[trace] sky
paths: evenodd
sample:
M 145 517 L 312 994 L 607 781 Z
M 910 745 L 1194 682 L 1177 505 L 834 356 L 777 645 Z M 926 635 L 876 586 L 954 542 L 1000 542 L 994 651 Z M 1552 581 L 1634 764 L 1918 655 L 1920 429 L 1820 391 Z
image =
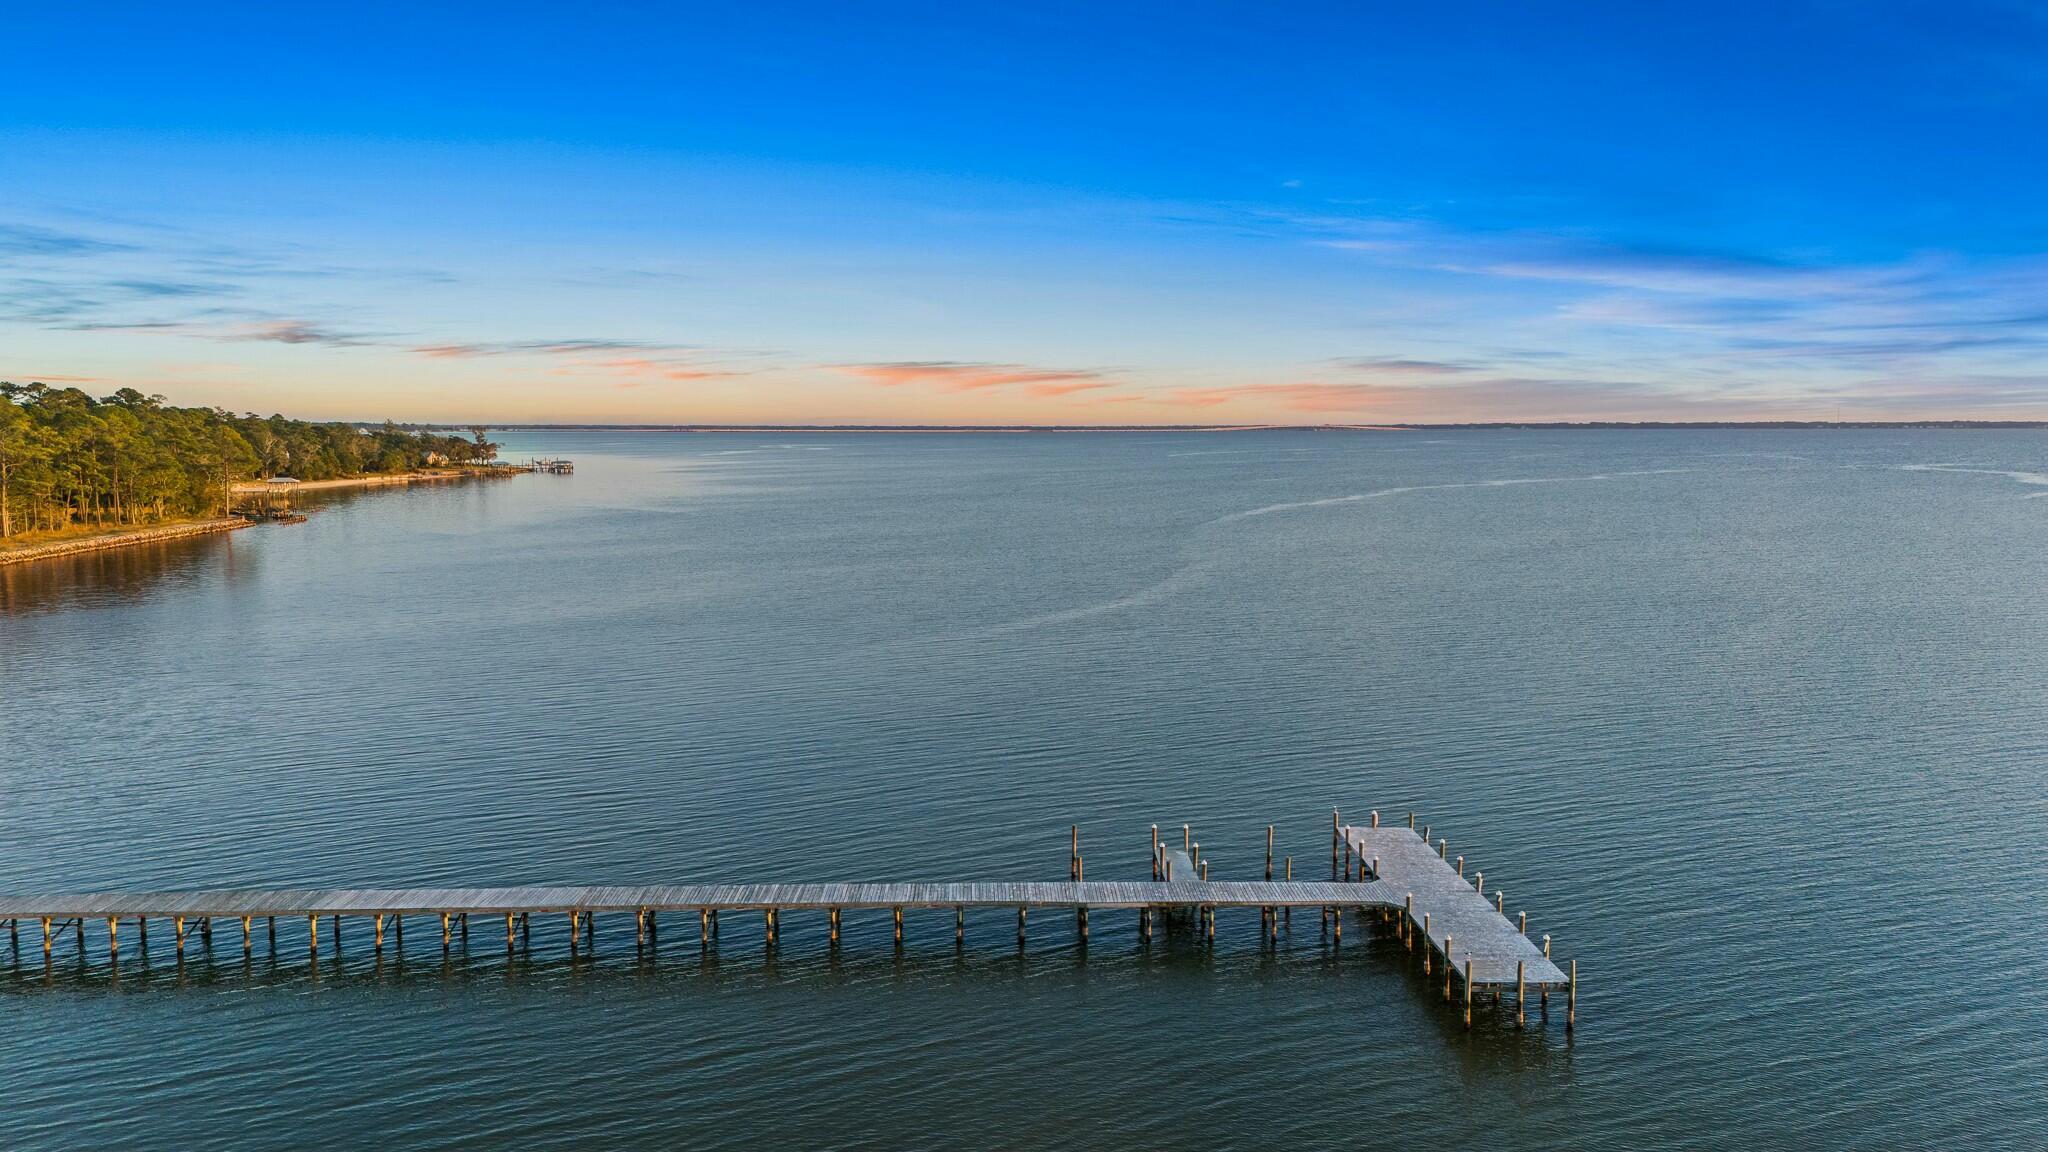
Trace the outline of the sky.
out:
M 505 423 L 1282 424 L 1527 420 L 2048 418 L 2048 5 L 2022 3 L 1689 5 L 1261 4 L 40 5 L 0 3 L 0 376 L 304 418 Z

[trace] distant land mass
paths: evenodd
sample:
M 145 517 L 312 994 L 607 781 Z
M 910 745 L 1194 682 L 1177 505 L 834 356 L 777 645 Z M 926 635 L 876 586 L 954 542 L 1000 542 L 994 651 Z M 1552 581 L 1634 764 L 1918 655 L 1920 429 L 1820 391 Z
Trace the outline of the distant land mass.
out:
M 1816 421 L 1779 420 L 1775 421 L 1623 421 L 1547 422 L 1513 421 L 1458 423 L 1351 424 L 1025 425 L 872 425 L 850 424 L 673 424 L 651 423 L 605 424 L 536 423 L 488 425 L 495 431 L 624 431 L 790 433 L 839 432 L 1202 432 L 1269 431 L 1324 432 L 1369 431 L 1663 429 L 1781 429 L 1810 430 L 1889 429 L 2048 429 L 2048 420 L 1974 420 Z M 402 424 L 400 428 L 430 430 L 472 427 L 467 424 Z

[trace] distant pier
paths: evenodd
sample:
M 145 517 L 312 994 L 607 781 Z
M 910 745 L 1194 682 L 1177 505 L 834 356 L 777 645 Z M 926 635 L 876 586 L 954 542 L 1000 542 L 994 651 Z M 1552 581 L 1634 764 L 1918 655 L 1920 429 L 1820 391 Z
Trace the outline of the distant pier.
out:
M 1526 912 L 1510 920 L 1502 892 L 1488 892 L 1482 872 L 1466 878 L 1463 858 L 1413 825 L 1383 825 L 1376 811 L 1366 825 L 1346 825 L 1332 812 L 1329 880 L 1295 880 L 1291 856 L 1277 878 L 1270 825 L 1263 880 L 1213 880 L 1190 827 L 1182 825 L 1178 847 L 1151 828 L 1151 880 L 1087 881 L 1078 828 L 1071 830 L 1067 880 L 1048 882 L 800 883 L 561 887 L 390 889 L 281 889 L 0 896 L 0 910 L 16 960 L 39 947 L 46 964 L 66 942 L 84 960 L 87 924 L 104 924 L 109 963 L 119 963 L 124 923 L 133 929 L 136 949 L 146 959 L 150 920 L 159 922 L 181 958 L 188 947 L 211 951 L 216 920 L 239 932 L 240 950 L 277 949 L 278 920 L 303 925 L 305 948 L 317 954 L 323 929 L 338 950 L 343 917 L 368 926 L 375 949 L 404 948 L 405 917 L 426 918 L 442 949 L 469 944 L 472 916 L 502 927 L 507 951 L 526 948 L 535 916 L 565 917 L 570 949 L 596 948 L 596 918 L 632 916 L 636 949 L 656 948 L 663 916 L 695 918 L 700 947 L 714 947 L 721 913 L 759 914 L 764 947 L 777 949 L 785 913 L 824 913 L 830 948 L 838 949 L 845 912 L 889 911 L 897 944 L 903 944 L 905 909 L 952 909 L 954 944 L 964 946 L 970 908 L 1015 911 L 1017 945 L 1025 944 L 1032 910 L 1072 913 L 1078 941 L 1086 942 L 1091 911 L 1137 911 L 1139 941 L 1149 947 L 1160 916 L 1193 925 L 1197 939 L 1214 940 L 1217 908 L 1259 908 L 1261 938 L 1276 943 L 1297 909 L 1319 911 L 1322 933 L 1341 946 L 1346 913 L 1391 930 L 1471 1026 L 1475 992 L 1484 990 L 1498 1003 L 1512 990 L 1516 1023 L 1526 1024 L 1531 992 L 1545 1008 L 1552 990 L 1564 993 L 1567 1032 L 1576 1025 L 1576 961 L 1562 969 L 1551 957 L 1550 938 L 1530 939 Z
M 574 468 L 573 461 L 559 458 L 531 459 L 526 466 L 526 470 L 531 472 L 564 475 L 573 474 Z

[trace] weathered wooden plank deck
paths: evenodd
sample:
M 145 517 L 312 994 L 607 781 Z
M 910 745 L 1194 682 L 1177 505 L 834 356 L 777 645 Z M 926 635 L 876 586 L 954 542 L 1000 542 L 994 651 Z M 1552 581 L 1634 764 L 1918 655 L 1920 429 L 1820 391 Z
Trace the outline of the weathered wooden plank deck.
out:
M 1567 984 L 1569 978 L 1479 890 L 1412 829 L 1398 826 L 1346 826 L 1339 833 L 1363 864 L 1378 859 L 1378 885 L 1390 893 L 1393 906 L 1402 908 L 1412 894 L 1414 931 L 1440 956 L 1447 956 L 1462 979 L 1465 960 L 1471 959 L 1471 982 L 1480 985 L 1513 985 L 1519 976 L 1534 986 Z
M 413 889 L 237 890 L 142 893 L 101 893 L 0 896 L 0 919 L 136 918 L 470 913 L 474 914 L 731 910 L 807 910 L 942 907 L 1141 909 L 1199 905 L 1218 907 L 1399 907 L 1399 898 L 1386 883 L 1221 881 L 1181 880 L 1169 882 L 804 883 Z

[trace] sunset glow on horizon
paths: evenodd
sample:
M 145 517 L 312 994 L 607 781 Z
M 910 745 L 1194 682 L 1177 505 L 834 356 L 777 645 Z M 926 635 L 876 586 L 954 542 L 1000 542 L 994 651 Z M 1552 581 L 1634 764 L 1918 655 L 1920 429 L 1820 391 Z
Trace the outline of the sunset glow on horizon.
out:
M 1660 15 L 1621 5 L 1560 16 L 1509 5 L 1451 11 L 1203 5 L 1121 11 L 1071 5 L 979 14 L 937 6 L 608 13 L 374 7 L 351 17 L 218 5 L 199 15 L 143 6 L 18 12 L 0 121 L 0 377 L 317 419 L 530 423 L 1045 425 L 1394 423 L 1505 420 L 2048 419 L 2048 169 L 2034 140 L 2048 106 L 2048 23 L 2018 8 L 1763 6 Z M 22 48 L 88 42 L 86 54 Z

